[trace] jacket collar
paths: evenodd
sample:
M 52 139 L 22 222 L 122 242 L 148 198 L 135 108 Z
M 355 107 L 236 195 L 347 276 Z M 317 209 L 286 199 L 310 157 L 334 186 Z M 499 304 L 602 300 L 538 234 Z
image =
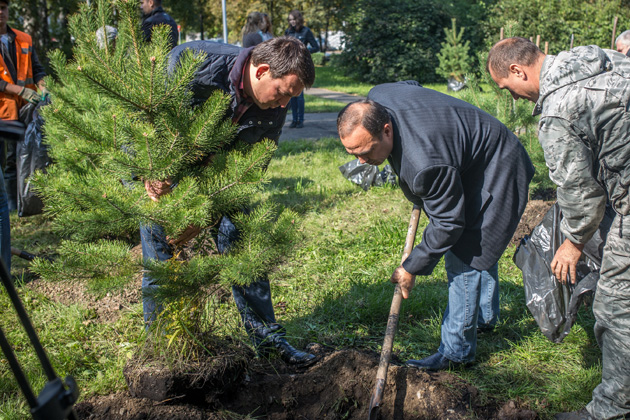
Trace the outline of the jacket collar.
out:
M 165 12 L 162 6 L 159 6 L 154 9 L 148 14 L 147 13 L 146 18 L 148 18 L 153 16 L 156 14 L 161 13 L 165 13 Z
M 243 74 L 246 67 L 249 63 L 249 61 L 253 47 L 242 49 L 242 50 L 239 54 L 229 76 L 230 80 L 230 89 L 231 93 L 236 95 L 238 103 L 240 103 L 242 99 L 247 98 L 243 90 Z

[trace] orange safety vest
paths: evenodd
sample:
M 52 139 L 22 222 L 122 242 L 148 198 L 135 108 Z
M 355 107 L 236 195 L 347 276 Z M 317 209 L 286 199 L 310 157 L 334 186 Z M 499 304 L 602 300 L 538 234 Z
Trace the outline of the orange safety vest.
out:
M 9 83 L 35 90 L 37 90 L 33 79 L 32 58 L 32 40 L 31 36 L 23 32 L 13 29 L 16 35 L 15 41 L 17 61 L 17 81 L 13 80 L 10 73 L 7 69 L 4 60 L 0 54 L 0 78 Z M 0 120 L 18 120 L 18 111 L 26 102 L 21 96 L 4 92 L 0 92 Z

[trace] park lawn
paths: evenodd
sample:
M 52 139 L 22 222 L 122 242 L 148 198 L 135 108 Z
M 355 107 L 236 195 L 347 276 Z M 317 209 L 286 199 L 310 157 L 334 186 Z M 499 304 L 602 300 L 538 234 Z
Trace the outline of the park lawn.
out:
M 388 277 L 399 263 L 411 209 L 399 189 L 391 186 L 375 187 L 366 192 L 341 176 L 337 167 L 352 159 L 335 139 L 282 142 L 268 170 L 270 180 L 256 200 L 274 200 L 298 212 L 302 237 L 295 250 L 270 276 L 277 317 L 286 327 L 292 343 L 301 347 L 313 341 L 337 348 L 353 348 L 380 351 L 393 291 Z M 501 320 L 494 333 L 484 333 L 479 337 L 477 362 L 467 369 L 459 368 L 451 371 L 480 389 L 482 398 L 503 400 L 516 399 L 546 419 L 556 412 L 580 408 L 587 403 L 601 376 L 600 355 L 592 331 L 594 321 L 590 309 L 582 308 L 571 333 L 562 344 L 553 344 L 542 335 L 525 306 L 521 274 L 512 261 L 514 250 L 512 246 L 504 254 L 499 263 L 501 295 Z M 105 324 L 79 302 L 67 307 L 25 287 L 18 280 L 19 292 L 59 376 L 72 375 L 77 379 L 83 398 L 98 394 L 107 394 L 126 388 L 122 370 L 128 358 L 143 346 L 141 303 L 123 310 L 120 320 Z M 440 324 L 447 297 L 447 282 L 444 266 L 441 262 L 431 276 L 419 277 L 410 299 L 403 302 L 394 351 L 400 360 L 425 357 L 436 351 L 440 341 Z M 12 343 L 37 393 L 46 381 L 10 306 L 5 292 L 0 297 L 0 324 Z M 54 250 L 57 239 L 50 232 L 50 221 L 43 216 L 21 219 L 11 219 L 13 242 L 35 253 Z M 25 419 L 28 415 L 28 408 L 6 363 L 0 363 L 0 419 Z M 216 316 L 226 320 L 225 332 L 246 341 L 235 306 L 229 301 L 218 306 Z M 15 258 L 15 274 L 21 273 L 25 280 L 31 279 L 25 264 Z M 422 216 L 420 230 L 428 220 Z

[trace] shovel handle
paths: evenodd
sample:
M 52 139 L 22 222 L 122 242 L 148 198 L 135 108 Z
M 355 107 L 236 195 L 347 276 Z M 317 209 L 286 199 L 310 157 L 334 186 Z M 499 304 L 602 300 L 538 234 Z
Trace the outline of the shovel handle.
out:
M 402 298 L 400 285 L 396 284 L 389 315 L 378 369 L 376 379 L 376 384 L 370 401 L 369 416 L 369 420 L 375 420 L 378 408 L 381 402 L 386 380 L 388 367 L 391 357 L 394 337 L 396 332 Z M 401 264 L 405 261 L 413 249 L 420 215 L 420 207 L 414 204 L 409 224 L 403 254 L 401 260 Z

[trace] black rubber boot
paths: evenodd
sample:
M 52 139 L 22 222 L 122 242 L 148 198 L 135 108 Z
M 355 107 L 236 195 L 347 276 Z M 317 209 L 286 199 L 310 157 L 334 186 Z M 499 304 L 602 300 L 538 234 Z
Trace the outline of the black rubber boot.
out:
M 283 361 L 288 364 L 303 367 L 309 366 L 317 361 L 317 357 L 312 354 L 298 350 L 289 344 L 286 339 L 279 337 L 274 337 L 273 341 L 274 345 Z

